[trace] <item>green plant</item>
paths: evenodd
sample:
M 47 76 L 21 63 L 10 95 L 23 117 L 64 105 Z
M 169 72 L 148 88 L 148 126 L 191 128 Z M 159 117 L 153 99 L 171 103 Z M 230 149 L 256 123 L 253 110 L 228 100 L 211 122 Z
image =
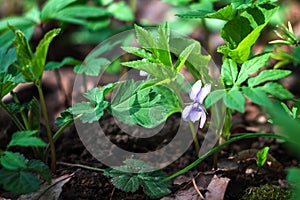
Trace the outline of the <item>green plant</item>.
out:
M 264 147 L 264 148 L 257 152 L 257 158 L 256 163 L 258 167 L 258 170 L 260 170 L 265 164 L 267 160 L 269 149 L 269 147 Z
M 51 174 L 50 170 L 47 165 L 39 160 L 29 160 L 25 158 L 23 154 L 11 152 L 9 148 L 17 146 L 22 147 L 45 147 L 46 143 L 40 139 L 37 135 L 38 131 L 34 130 L 32 131 L 20 131 L 13 134 L 11 139 L 7 147 L 4 151 L 0 150 L 0 164 L 2 168 L 0 170 L 0 184 L 2 184 L 4 189 L 11 191 L 17 194 L 25 194 L 30 193 L 36 191 L 39 187 L 40 183 L 39 176 L 40 176 L 48 182 L 52 181 L 51 180 Z
M 161 182 L 161 180 L 168 176 L 164 172 L 160 171 L 148 172 L 154 170 L 154 168 L 148 165 L 142 161 L 132 159 L 128 159 L 124 161 L 124 165 L 112 168 L 109 168 L 104 171 L 104 175 L 111 177 L 111 181 L 114 185 L 116 187 L 126 192 L 134 192 L 138 190 L 141 185 L 145 194 L 152 198 L 158 198 L 167 195 L 172 191 L 169 189 L 171 185 L 171 181 Z

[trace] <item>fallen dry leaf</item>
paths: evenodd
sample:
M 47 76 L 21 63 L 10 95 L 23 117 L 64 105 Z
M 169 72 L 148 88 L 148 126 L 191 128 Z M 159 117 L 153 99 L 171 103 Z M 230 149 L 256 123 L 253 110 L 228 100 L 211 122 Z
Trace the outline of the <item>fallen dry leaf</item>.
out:
M 229 178 L 220 178 L 217 176 L 215 174 L 207 188 L 208 191 L 206 192 L 205 197 L 206 200 L 222 200 L 224 199 L 224 195 L 226 191 L 226 189 L 230 180 Z
M 26 195 L 22 195 L 17 199 L 20 200 L 58 200 L 59 197 L 62 191 L 62 187 L 74 176 L 76 172 L 75 172 L 71 174 L 67 174 L 51 180 L 51 184 L 45 183 L 42 184 L 37 192 Z

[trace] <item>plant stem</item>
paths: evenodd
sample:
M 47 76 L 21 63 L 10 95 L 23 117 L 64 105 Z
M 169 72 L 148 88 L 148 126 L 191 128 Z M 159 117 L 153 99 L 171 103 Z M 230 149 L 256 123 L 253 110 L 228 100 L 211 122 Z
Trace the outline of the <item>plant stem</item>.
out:
M 195 150 L 197 154 L 199 153 L 200 149 L 200 147 L 199 142 L 197 138 L 197 134 L 194 127 L 193 123 L 190 121 L 188 121 L 189 126 L 192 133 L 193 139 L 193 141 L 195 145 Z M 179 102 L 182 108 L 183 106 L 184 108 L 185 104 L 182 98 L 180 92 L 176 89 L 178 88 L 175 88 L 171 86 L 171 87 L 175 92 L 177 95 Z
M 69 121 L 62 126 L 57 130 L 53 136 L 53 142 L 54 144 L 66 128 L 70 126 L 75 120 L 79 119 L 82 115 L 81 114 L 73 118 L 73 120 Z M 45 156 L 46 155 L 49 153 L 50 145 L 51 144 L 48 144 L 44 152 Z
M 68 166 L 73 167 L 77 167 L 90 170 L 104 172 L 104 170 L 99 168 L 89 166 L 80 164 L 75 164 L 63 162 L 57 162 L 57 164 Z
M 287 139 L 286 137 L 274 134 L 267 134 L 261 133 L 263 134 L 257 133 L 245 133 L 238 136 L 233 137 L 221 144 L 215 147 L 200 157 L 192 163 L 183 169 L 162 180 L 163 181 L 167 181 L 172 179 L 188 171 L 196 166 L 200 163 L 205 159 L 211 155 L 215 152 L 219 150 L 225 146 L 236 141 L 244 139 L 255 138 L 259 137 L 270 138 L 279 139 L 283 140 L 288 141 L 288 137 Z
M 29 130 L 30 129 L 28 121 L 26 116 L 23 110 L 20 112 L 20 113 L 25 126 L 26 130 Z M 11 92 L 11 94 L 13 98 L 16 103 L 20 104 L 20 102 L 17 97 L 15 93 L 13 92 Z
M 26 130 L 25 129 L 21 122 L 20 121 L 9 109 L 1 100 L 0 102 L 0 107 L 2 107 L 7 113 L 12 120 L 18 128 L 20 131 Z
M 35 86 L 37 87 L 40 99 L 41 107 L 43 115 L 45 121 L 46 129 L 50 146 L 51 152 L 51 168 L 52 172 L 55 172 L 56 170 L 56 156 L 55 147 L 52 136 L 52 132 L 50 128 L 49 120 L 47 110 L 45 101 L 44 96 L 41 85 L 41 82 L 40 82 Z

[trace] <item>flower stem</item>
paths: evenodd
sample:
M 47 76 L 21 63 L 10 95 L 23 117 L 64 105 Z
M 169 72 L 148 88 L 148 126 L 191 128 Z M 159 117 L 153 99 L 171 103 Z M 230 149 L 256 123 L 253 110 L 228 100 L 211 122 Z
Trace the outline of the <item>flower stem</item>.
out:
M 190 121 L 188 121 L 189 126 L 193 137 L 193 141 L 195 145 L 195 150 L 197 154 L 199 153 L 200 149 L 199 140 L 198 142 L 197 136 L 193 123 Z M 177 88 L 171 86 L 171 87 L 175 92 L 177 95 L 179 102 L 182 108 L 183 106 L 184 108 L 185 104 L 182 98 L 180 93 L 177 89 Z
M 37 87 L 40 99 L 41 107 L 43 115 L 45 121 L 46 129 L 50 146 L 51 152 L 51 168 L 52 172 L 55 172 L 56 170 L 56 156 L 55 147 L 52 136 L 52 132 L 50 128 L 49 120 L 47 110 L 45 101 L 44 96 L 41 85 L 41 82 L 40 82 L 35 86 Z
M 5 104 L 5 102 L 4 104 L 1 100 L 0 102 L 0 107 L 2 107 L 7 113 L 12 120 L 18 128 L 18 129 L 22 131 L 23 130 L 25 130 L 24 126 L 22 124 L 18 118 L 13 114 Z
M 215 152 L 219 151 L 220 149 L 229 144 L 243 139 L 256 138 L 260 137 L 265 138 L 270 138 L 279 139 L 283 140 L 288 141 L 288 138 L 285 137 L 280 135 L 264 133 L 243 133 L 245 134 L 240 134 L 237 136 L 233 137 L 221 144 L 217 146 L 216 146 L 189 165 L 181 170 L 162 180 L 163 182 L 166 181 L 170 180 L 188 171 L 193 168 L 199 164 L 204 160 Z

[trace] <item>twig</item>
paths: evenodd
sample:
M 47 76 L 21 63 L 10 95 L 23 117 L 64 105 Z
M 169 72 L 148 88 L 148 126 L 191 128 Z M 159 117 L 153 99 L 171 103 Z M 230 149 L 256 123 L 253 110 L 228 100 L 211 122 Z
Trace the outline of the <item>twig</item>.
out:
M 192 180 L 194 187 L 200 197 L 200 199 L 204 200 L 204 198 L 199 189 L 193 176 Z
M 115 187 L 114 187 L 110 196 L 110 200 L 114 199 L 113 198 L 113 195 L 115 191 Z
M 89 166 L 80 164 L 75 164 L 63 162 L 57 162 L 57 164 L 64 165 L 64 166 L 77 167 L 90 170 L 104 172 L 104 170 L 99 168 Z

